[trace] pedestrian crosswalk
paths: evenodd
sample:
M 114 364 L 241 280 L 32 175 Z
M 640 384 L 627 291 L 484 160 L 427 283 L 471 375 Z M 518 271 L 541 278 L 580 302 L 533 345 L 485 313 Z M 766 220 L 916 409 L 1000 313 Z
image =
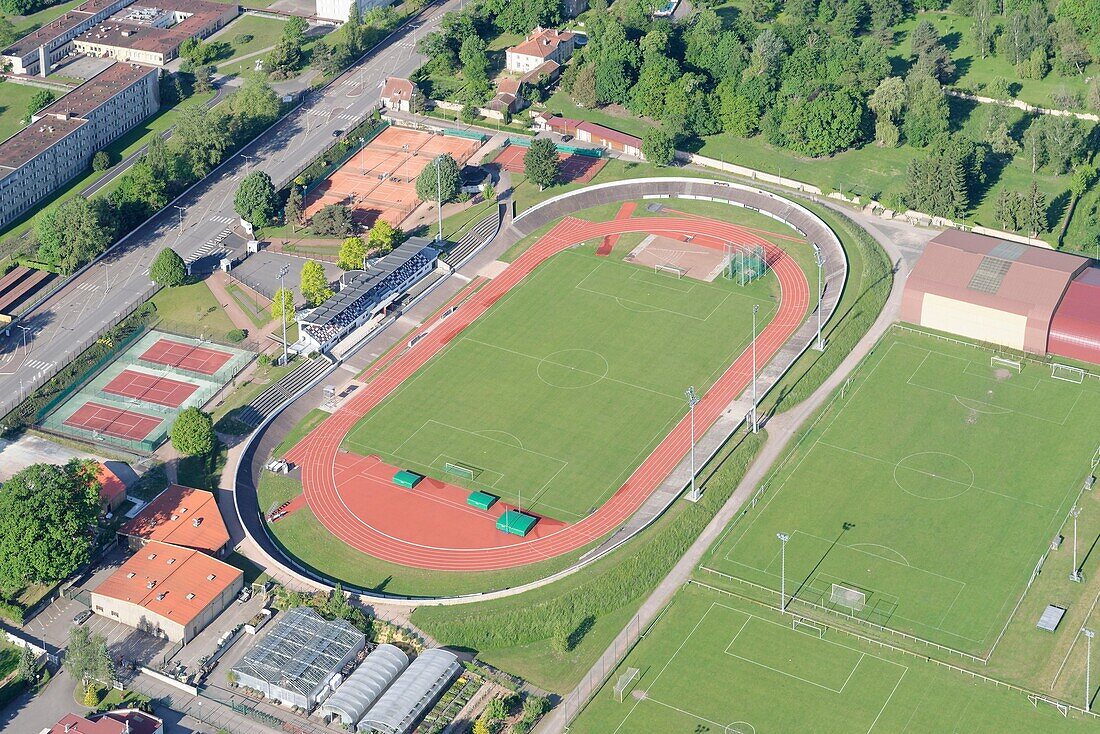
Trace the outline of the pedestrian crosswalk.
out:
M 311 109 L 306 111 L 306 114 L 316 117 L 320 117 L 329 118 L 333 120 L 338 120 L 346 122 L 359 122 L 360 116 L 347 113 L 329 115 L 327 111 L 319 109 Z
M 78 285 L 77 289 L 81 291 L 97 291 L 100 287 L 100 283 L 96 282 L 83 282 Z
M 232 226 L 227 226 L 218 235 L 204 243 L 200 248 L 190 254 L 185 260 L 188 265 L 217 252 L 221 252 L 225 250 L 222 246 L 222 242 L 227 238 L 232 231 Z
M 213 221 L 224 224 L 234 224 L 237 220 L 231 217 L 227 216 L 214 216 L 210 218 Z
M 53 363 L 43 361 L 35 359 L 27 359 L 24 363 L 25 366 L 40 372 L 48 369 L 52 367 Z

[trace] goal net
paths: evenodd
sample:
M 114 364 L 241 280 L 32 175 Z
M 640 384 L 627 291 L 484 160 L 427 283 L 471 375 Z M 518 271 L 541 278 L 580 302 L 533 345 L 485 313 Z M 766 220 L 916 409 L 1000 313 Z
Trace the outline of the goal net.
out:
M 459 463 L 446 462 L 443 466 L 443 471 L 449 475 L 470 481 L 474 480 L 482 471 L 476 467 Z
M 862 611 L 866 604 L 866 597 L 865 593 L 857 589 L 847 587 L 837 584 L 832 584 L 830 596 L 830 600 L 832 604 L 845 607 L 855 612 Z
M 726 261 L 725 275 L 727 279 L 737 281 L 740 285 L 744 286 L 765 275 L 768 269 L 768 263 L 765 248 L 761 245 L 747 246 L 746 245 L 726 245 Z
M 995 356 L 991 356 L 990 363 L 991 368 L 1004 368 L 1012 370 L 1018 373 L 1022 372 L 1022 363 L 1019 361 Z
M 1068 717 L 1069 706 L 1062 702 L 1048 697 L 1035 694 L 1028 694 L 1028 699 L 1036 709 L 1040 703 L 1051 705 L 1059 711 L 1063 717 Z
M 614 687 L 614 692 L 618 701 L 622 703 L 624 698 L 624 694 L 631 684 L 638 676 L 641 670 L 637 668 L 629 667 L 617 680 Z
M 815 635 L 822 639 L 827 631 L 825 626 L 803 617 L 795 617 L 792 621 L 792 628 L 793 630 Z
M 1056 363 L 1052 363 L 1052 378 L 1080 384 L 1082 383 L 1086 374 L 1085 370 L 1067 365 Z
M 661 264 L 659 263 L 654 265 L 654 270 L 655 274 L 663 274 L 670 275 L 680 280 L 686 273 L 686 269 L 670 264 Z

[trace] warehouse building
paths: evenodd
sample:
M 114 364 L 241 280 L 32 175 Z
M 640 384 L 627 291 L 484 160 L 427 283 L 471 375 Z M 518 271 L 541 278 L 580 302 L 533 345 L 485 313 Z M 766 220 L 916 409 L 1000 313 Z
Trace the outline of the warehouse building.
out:
M 1053 317 L 1048 342 L 1048 351 L 1053 354 L 1100 365 L 1100 268 L 1091 267 L 1082 270 L 1071 283 Z
M 967 232 L 948 230 L 935 237 L 928 245 L 909 277 L 903 296 L 901 320 L 929 328 L 1040 355 L 1048 353 L 1048 338 L 1056 310 L 1074 279 L 1087 269 L 1088 262 L 1085 258 Z
M 175 642 L 189 642 L 230 604 L 243 585 L 243 575 L 240 570 L 200 552 L 151 540 L 91 592 L 91 606 L 94 613 Z
M 239 685 L 255 690 L 267 698 L 310 711 L 339 684 L 338 676 L 366 645 L 366 636 L 344 620 L 327 621 L 309 607 L 294 607 L 283 613 L 267 634 L 248 651 L 232 668 Z
M 200 551 L 215 556 L 220 556 L 227 547 L 230 537 L 214 496 L 211 492 L 178 485 L 171 485 L 142 509 L 140 513 L 122 527 L 118 533 L 134 548 L 140 548 L 152 540 Z
M 76 52 L 98 57 L 162 66 L 178 57 L 181 44 L 191 38 L 205 39 L 237 17 L 240 8 L 235 4 L 222 4 L 200 0 L 157 0 L 156 5 L 132 4 L 99 24 L 94 25 L 72 39 Z
M 154 68 L 130 64 L 114 64 L 36 114 L 29 125 L 0 144 L 0 229 L 5 227 L 74 177 L 87 171 L 94 155 L 159 109 L 159 71 Z

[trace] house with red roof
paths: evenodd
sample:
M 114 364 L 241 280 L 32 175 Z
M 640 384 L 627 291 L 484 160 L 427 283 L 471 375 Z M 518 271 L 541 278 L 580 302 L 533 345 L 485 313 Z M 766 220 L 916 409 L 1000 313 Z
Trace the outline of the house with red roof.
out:
M 162 720 L 150 714 L 134 709 L 121 709 L 100 714 L 90 714 L 87 718 L 73 713 L 67 714 L 52 727 L 42 730 L 41 734 L 165 734 Z
M 563 31 L 538 27 L 526 36 L 524 41 L 506 50 L 506 70 L 510 72 L 524 74 L 538 68 L 548 61 L 553 61 L 560 65 L 566 63 L 572 56 L 575 46 L 575 34 L 569 31 Z

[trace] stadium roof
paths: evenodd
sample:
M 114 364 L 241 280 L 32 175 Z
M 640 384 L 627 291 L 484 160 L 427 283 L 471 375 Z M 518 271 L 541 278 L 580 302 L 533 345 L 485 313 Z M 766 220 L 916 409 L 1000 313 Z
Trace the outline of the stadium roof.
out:
M 385 296 L 389 285 L 385 278 L 418 255 L 425 253 L 431 259 L 435 259 L 439 254 L 432 246 L 430 241 L 424 238 L 413 237 L 376 262 L 367 270 L 348 279 L 340 291 L 300 320 L 304 323 L 317 326 L 325 326 L 337 319 L 359 299 L 373 295 L 379 299 Z M 377 289 L 377 294 L 371 293 Z
M 326 700 L 322 708 L 325 713 L 338 714 L 345 725 L 355 725 L 371 706 L 404 670 L 409 664 L 409 658 L 401 649 L 389 644 L 382 644 L 372 651 L 331 697 Z
M 309 607 L 295 607 L 286 611 L 267 634 L 243 656 L 232 669 L 236 672 L 284 689 L 309 696 L 333 674 L 350 652 L 365 645 L 365 635 L 344 620 L 327 621 Z
M 437 648 L 427 650 L 419 656 L 376 702 L 358 724 L 359 732 L 376 731 L 391 734 L 405 734 L 417 720 L 458 674 L 461 669 L 457 656 L 449 651 Z
M 211 492 L 177 485 L 171 485 L 146 506 L 141 512 L 121 529 L 121 534 L 146 540 L 154 540 L 215 554 L 225 546 L 230 537 L 214 496 Z
M 189 549 L 152 541 L 132 556 L 96 588 L 93 593 L 138 605 L 163 618 L 186 626 L 243 575 L 240 570 L 202 553 Z

